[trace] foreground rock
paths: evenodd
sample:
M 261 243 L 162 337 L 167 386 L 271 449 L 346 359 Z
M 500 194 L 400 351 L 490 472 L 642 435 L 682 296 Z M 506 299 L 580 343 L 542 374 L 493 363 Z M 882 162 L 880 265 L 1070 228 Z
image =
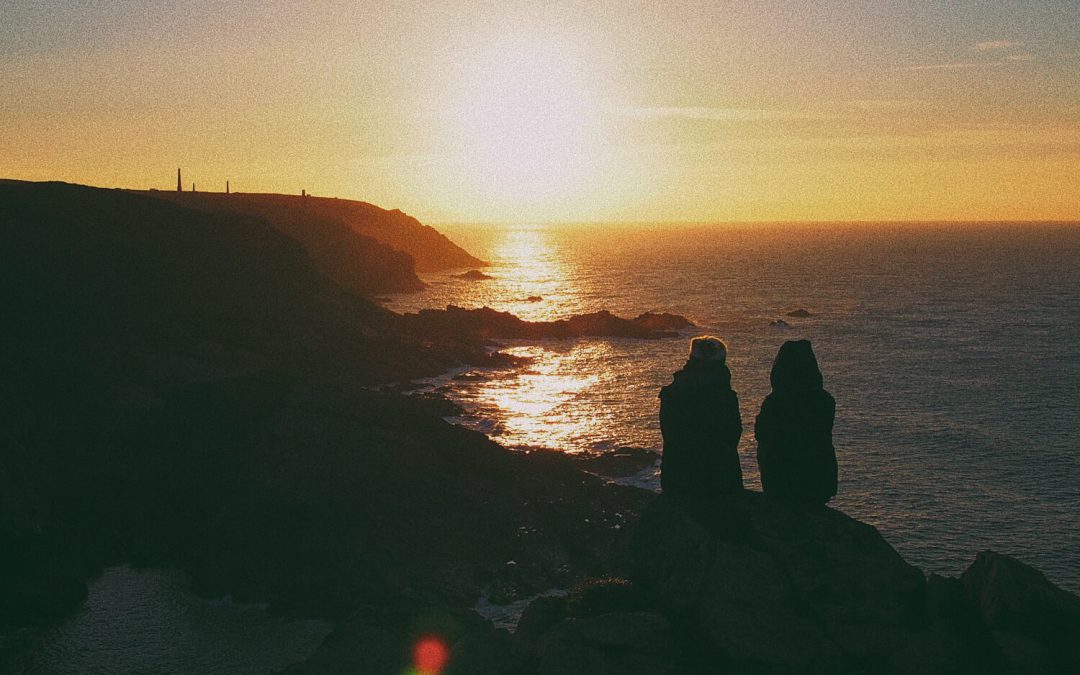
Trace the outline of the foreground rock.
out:
M 376 627 L 365 612 L 344 623 L 309 662 L 295 672 L 351 672 L 340 665 L 365 665 L 378 655 L 389 655 L 377 672 L 402 672 L 408 665 L 408 646 L 424 635 L 438 635 L 449 649 L 446 673 L 541 675 L 592 673 L 663 675 L 690 673 L 943 675 L 1008 674 L 1063 675 L 1079 672 L 1080 599 L 1052 585 L 1037 571 L 1006 556 L 984 551 L 961 579 L 924 575 L 904 561 L 872 527 L 825 507 L 807 511 L 772 502 L 759 493 L 742 492 L 720 505 L 723 516 L 704 525 L 663 495 L 654 499 L 639 520 L 621 565 L 613 567 L 628 577 L 603 577 L 578 585 L 567 597 L 541 597 L 528 604 L 513 636 L 466 612 L 433 622 L 431 608 L 412 610 L 408 620 L 388 620 Z
M 364 283 L 354 288 L 371 292 L 410 290 L 422 287 L 415 275 L 407 275 L 382 261 L 397 258 L 405 262 L 398 266 L 425 272 L 486 265 L 435 230 L 398 210 L 385 210 L 369 203 L 343 199 L 277 194 L 191 192 L 149 191 L 140 194 L 211 213 L 259 217 L 271 226 L 303 244 L 311 257 L 329 276 Z M 389 272 L 396 276 L 377 276 Z
M 516 637 L 523 652 L 534 655 L 526 672 L 756 673 L 761 674 L 822 673 L 930 673 L 934 674 L 1015 673 L 1062 674 L 1080 672 L 1080 599 L 1054 586 L 1035 570 L 1006 556 L 984 551 L 960 580 L 924 574 L 904 561 L 872 527 L 826 507 L 808 511 L 774 503 L 759 493 L 741 492 L 718 507 L 722 517 L 702 524 L 665 496 L 656 497 L 639 521 L 627 562 L 634 582 L 604 583 L 610 591 L 585 612 L 566 600 L 537 599 L 522 616 Z M 588 664 L 588 669 L 574 669 L 573 663 Z
M 983 624 L 993 632 L 994 640 L 1015 672 L 1032 673 L 1054 672 L 1067 673 L 1080 672 L 1080 598 L 1053 585 L 1037 570 L 1011 557 L 984 550 L 961 578 L 966 595 L 978 611 Z
M 617 478 L 632 476 L 646 469 L 656 466 L 661 457 L 657 452 L 643 448 L 631 447 L 623 447 L 612 451 L 584 454 L 572 455 L 573 460 L 584 470 L 598 475 Z
M 604 337 L 648 339 L 657 339 L 677 336 L 680 331 L 693 328 L 694 324 L 682 316 L 664 313 L 644 313 L 632 319 L 621 318 L 606 311 L 574 316 L 569 319 L 543 322 L 525 321 L 508 312 L 500 312 L 491 308 L 467 309 L 451 305 L 444 310 L 422 310 L 418 313 L 403 315 L 403 325 L 416 332 L 468 338 L 538 339 L 543 338 Z
M 476 281 L 491 280 L 493 277 L 477 270 L 472 270 L 459 274 L 452 275 L 456 278 L 466 280 Z
M 924 584 L 922 573 L 905 562 L 873 528 L 827 508 L 809 512 L 777 505 L 756 492 L 736 493 L 723 508 L 724 537 L 715 537 L 666 499 L 659 498 L 640 521 L 635 552 L 636 578 L 665 611 L 694 615 L 702 637 L 724 661 L 795 671 L 818 670 L 823 672 L 848 670 L 868 659 L 879 659 L 902 646 L 911 627 L 917 623 Z

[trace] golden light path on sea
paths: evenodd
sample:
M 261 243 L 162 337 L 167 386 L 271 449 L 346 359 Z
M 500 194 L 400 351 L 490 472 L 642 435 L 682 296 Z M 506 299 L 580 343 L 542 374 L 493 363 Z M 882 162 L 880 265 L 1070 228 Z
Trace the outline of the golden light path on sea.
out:
M 572 312 L 578 290 L 574 288 L 563 263 L 556 255 L 549 241 L 550 234 L 541 227 L 510 227 L 499 241 L 492 253 L 494 259 L 510 263 L 500 269 L 497 279 L 498 291 L 490 300 L 510 298 L 516 299 L 508 306 L 500 308 L 528 321 L 550 321 L 565 317 L 568 311 Z
M 617 373 L 601 366 L 608 361 L 612 346 L 601 340 L 543 340 L 526 344 L 509 342 L 500 351 L 527 361 L 521 367 L 469 382 L 457 390 L 485 410 L 480 416 L 498 423 L 486 430 L 494 439 L 516 447 L 575 449 L 582 447 L 582 440 L 596 435 L 596 425 L 611 424 L 610 416 L 590 402 L 589 390 L 602 385 Z M 508 311 L 527 321 L 555 321 L 582 312 L 582 294 L 552 241 L 553 234 L 546 228 L 532 225 L 506 227 L 484 255 L 497 264 L 487 271 L 493 279 L 470 284 L 468 306 L 490 306 L 502 311 Z
M 568 449 L 580 449 L 582 439 L 595 435 L 594 425 L 610 425 L 609 416 L 589 403 L 583 393 L 613 376 L 598 369 L 584 368 L 582 364 L 602 361 L 610 348 L 605 342 L 567 344 L 564 348 L 558 345 L 535 345 L 510 347 L 502 351 L 514 356 L 529 358 L 529 363 L 509 377 L 488 380 L 471 389 L 470 396 L 498 410 L 492 417 L 500 421 L 498 428 L 490 431 L 495 440 L 511 440 L 516 447 Z

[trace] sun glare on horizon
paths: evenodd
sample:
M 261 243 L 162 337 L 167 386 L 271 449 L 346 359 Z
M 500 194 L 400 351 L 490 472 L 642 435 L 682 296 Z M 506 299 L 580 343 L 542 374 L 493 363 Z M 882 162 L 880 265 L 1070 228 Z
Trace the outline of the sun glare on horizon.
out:
M 0 176 L 23 180 L 57 180 L 109 187 L 169 189 L 177 166 L 197 184 L 256 192 L 310 192 L 398 208 L 430 223 L 477 223 L 1075 220 L 1080 216 L 1080 194 L 1074 177 L 1080 169 L 1080 5 L 1073 0 L 989 4 L 975 16 L 942 3 L 816 3 L 812 21 L 778 0 L 727 3 L 505 2 L 358 2 L 261 3 L 258 12 L 244 4 L 195 0 L 150 11 L 146 2 L 48 2 L 16 3 L 0 23 L 0 88 L 6 93 L 0 116 Z
M 459 109 L 457 123 L 474 181 L 482 191 L 497 199 L 533 203 L 564 199 L 581 190 L 588 182 L 593 163 L 591 158 L 600 107 L 583 65 L 560 45 L 538 43 L 521 37 L 502 41 L 484 52 L 474 65 L 470 80 L 463 90 L 464 100 Z

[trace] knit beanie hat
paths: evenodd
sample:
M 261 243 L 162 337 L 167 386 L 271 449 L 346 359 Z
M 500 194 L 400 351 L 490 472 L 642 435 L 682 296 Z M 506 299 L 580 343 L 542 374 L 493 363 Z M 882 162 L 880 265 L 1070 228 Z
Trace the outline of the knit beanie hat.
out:
M 718 338 L 711 336 L 700 336 L 694 338 L 691 342 L 690 354 L 689 358 L 692 360 L 713 361 L 718 361 L 722 363 L 726 360 L 727 350 L 726 344 Z

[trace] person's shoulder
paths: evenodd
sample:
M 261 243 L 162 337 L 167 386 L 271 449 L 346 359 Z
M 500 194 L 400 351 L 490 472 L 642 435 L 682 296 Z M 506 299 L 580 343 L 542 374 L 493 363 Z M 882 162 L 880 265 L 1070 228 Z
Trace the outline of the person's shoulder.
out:
M 658 395 L 658 397 L 663 398 L 669 397 L 684 388 L 684 384 L 681 380 L 680 376 L 683 371 L 679 371 L 673 374 L 672 382 L 660 388 Z

